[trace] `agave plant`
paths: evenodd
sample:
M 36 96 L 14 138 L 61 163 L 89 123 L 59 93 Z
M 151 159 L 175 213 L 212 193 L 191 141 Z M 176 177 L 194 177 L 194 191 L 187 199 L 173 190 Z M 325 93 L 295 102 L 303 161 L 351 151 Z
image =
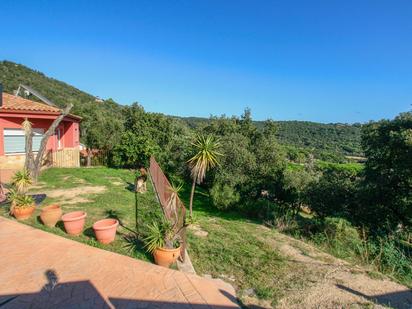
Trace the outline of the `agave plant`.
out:
M 24 194 L 20 194 L 17 189 L 10 189 L 8 195 L 8 199 L 11 203 L 10 210 L 10 214 L 13 214 L 14 209 L 17 208 L 22 208 L 31 207 L 34 203 L 34 199 L 30 196 Z
M 27 192 L 28 188 L 32 183 L 31 176 L 30 178 L 30 174 L 27 169 L 23 169 L 23 170 L 16 172 L 12 179 L 12 184 L 16 189 L 19 194 L 24 194 Z

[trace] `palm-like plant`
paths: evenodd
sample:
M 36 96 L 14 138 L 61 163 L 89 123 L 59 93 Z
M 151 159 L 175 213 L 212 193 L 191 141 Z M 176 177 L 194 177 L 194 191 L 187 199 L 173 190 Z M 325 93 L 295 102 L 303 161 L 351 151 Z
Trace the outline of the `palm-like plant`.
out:
M 218 165 L 218 158 L 222 155 L 218 151 L 220 143 L 217 139 L 210 135 L 206 136 L 202 135 L 198 135 L 196 139 L 192 144 L 194 146 L 196 153 L 192 158 L 188 160 L 189 166 L 191 170 L 191 176 L 193 180 L 190 198 L 189 210 L 190 214 L 190 218 L 192 218 L 192 213 L 193 201 L 195 190 L 196 183 L 201 184 L 206 176 L 206 172 L 210 169 Z
M 24 194 L 27 192 L 28 188 L 32 183 L 31 176 L 30 178 L 30 174 L 27 169 L 23 169 L 23 170 L 16 172 L 12 179 L 12 185 L 16 188 L 18 193 L 20 194 Z
M 153 253 L 156 249 L 160 248 L 164 248 L 169 249 L 177 248 L 180 244 L 178 240 L 179 238 L 179 231 L 175 232 L 172 223 L 165 219 L 164 219 L 159 223 L 155 221 L 148 225 L 148 231 L 147 235 L 143 240 L 145 243 L 145 247 L 148 252 Z
M 172 183 L 168 188 L 168 190 L 171 194 L 168 200 L 167 208 L 170 213 L 170 215 L 173 215 L 175 220 L 174 225 L 178 224 L 178 214 L 179 194 L 183 188 L 183 184 L 181 183 L 177 184 Z

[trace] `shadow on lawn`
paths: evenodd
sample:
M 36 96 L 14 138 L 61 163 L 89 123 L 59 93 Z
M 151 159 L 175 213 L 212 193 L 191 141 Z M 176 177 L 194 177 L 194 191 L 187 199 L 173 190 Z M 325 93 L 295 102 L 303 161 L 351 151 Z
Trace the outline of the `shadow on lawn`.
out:
M 34 199 L 36 206 L 39 206 L 47 197 L 47 195 L 45 194 L 35 194 L 30 196 Z
M 134 193 L 135 191 L 135 185 L 133 183 L 127 182 L 127 186 L 124 188 L 127 190 Z
M 121 236 L 126 243 L 124 246 L 127 250 L 137 252 L 143 253 L 147 259 L 153 261 L 153 256 L 147 252 L 144 246 L 143 238 L 141 233 L 126 226 L 122 221 L 119 216 L 119 212 L 115 210 L 106 210 L 105 214 L 106 214 L 107 218 L 112 218 L 118 220 L 121 227 L 128 231 L 128 234 L 117 231 L 116 233 Z
M 378 295 L 372 295 L 374 296 L 367 295 L 361 292 L 340 284 L 337 284 L 336 287 L 352 294 L 363 297 L 370 301 L 381 305 L 388 306 L 399 309 L 410 309 L 412 304 L 412 290 L 408 290 L 390 293 Z

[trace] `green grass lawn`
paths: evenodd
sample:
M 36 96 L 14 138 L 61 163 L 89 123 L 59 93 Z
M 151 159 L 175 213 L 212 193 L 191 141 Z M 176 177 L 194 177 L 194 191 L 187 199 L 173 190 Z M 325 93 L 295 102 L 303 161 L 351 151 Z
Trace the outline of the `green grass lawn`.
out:
M 130 248 L 130 243 L 124 239 L 126 235 L 131 235 L 131 231 L 135 231 L 135 194 L 133 190 L 134 175 L 131 171 L 127 170 L 99 167 L 95 168 L 53 168 L 44 171 L 40 177 L 37 186 L 31 189 L 28 193 L 44 194 L 48 195 L 40 204 L 31 218 L 22 222 L 46 231 L 100 248 L 148 261 L 152 260 L 151 255 L 146 253 L 140 242 L 136 241 L 132 242 L 134 246 Z M 39 216 L 42 207 L 56 202 L 61 205 L 64 213 L 79 210 L 87 211 L 85 230 L 80 236 L 74 237 L 65 233 L 63 223 L 59 222 L 55 228 L 48 228 L 41 223 Z M 139 231 L 144 230 L 146 224 L 161 217 L 162 211 L 156 199 L 151 182 L 149 180 L 147 184 L 148 191 L 144 194 L 137 194 L 138 220 Z M 95 221 L 108 217 L 117 217 L 123 225 L 118 228 L 116 240 L 108 245 L 102 245 L 95 239 L 92 226 Z M 11 218 L 8 214 L 8 206 L 0 207 L 0 212 L 3 216 Z M 99 193 L 89 193 L 98 191 Z
M 188 230 L 188 251 L 196 271 L 200 275 L 209 275 L 215 278 L 220 278 L 234 286 L 240 299 L 246 304 L 273 305 L 289 290 L 300 289 L 307 285 L 308 269 L 302 265 L 289 263 L 279 252 L 273 240 L 280 236 L 277 232 L 234 212 L 221 212 L 212 207 L 207 192 L 197 187 L 194 205 L 194 223 Z M 40 204 L 31 218 L 23 222 L 37 228 L 100 248 L 147 261 L 152 261 L 151 255 L 147 254 L 140 241 L 133 241 L 134 246 L 130 249 L 130 242 L 125 239 L 135 228 L 135 193 L 132 192 L 134 175 L 127 170 L 98 167 L 99 168 L 49 169 L 43 172 L 36 187 L 30 189 L 30 194 L 46 194 L 47 196 Z M 60 204 L 64 213 L 77 210 L 84 210 L 88 214 L 84 233 L 76 237 L 66 235 L 62 221 L 54 228 L 45 227 L 40 221 L 39 216 L 42 207 L 53 203 Z M 162 211 L 157 201 L 151 182 L 147 181 L 148 192 L 144 194 L 137 194 L 138 214 L 138 227 L 140 232 L 144 232 L 146 224 L 161 218 Z M 115 241 L 108 245 L 99 244 L 94 237 L 92 225 L 95 221 L 108 217 L 117 217 L 121 222 Z M 187 184 L 181 194 L 182 199 L 188 209 L 190 188 Z M 10 218 L 7 207 L 0 207 L 0 214 Z M 204 236 L 199 236 L 195 229 L 202 232 Z
M 238 297 L 245 302 L 251 304 L 244 295 L 253 291 L 254 297 L 265 302 L 259 304 L 268 304 L 275 305 L 288 289 L 293 289 L 305 285 L 306 275 L 304 269 L 294 265 L 294 270 L 290 271 L 290 265 L 271 243 L 276 236 L 277 232 L 263 226 L 257 222 L 245 218 L 234 212 L 221 212 L 210 206 L 211 202 L 207 193 L 198 187 L 195 196 L 193 211 L 194 217 L 194 226 L 208 233 L 207 237 L 196 235 L 196 229 L 188 228 L 188 251 L 198 275 L 208 274 L 215 278 L 220 278 L 234 286 L 237 290 Z M 183 201 L 188 209 L 189 203 L 190 186 L 186 186 L 181 195 Z

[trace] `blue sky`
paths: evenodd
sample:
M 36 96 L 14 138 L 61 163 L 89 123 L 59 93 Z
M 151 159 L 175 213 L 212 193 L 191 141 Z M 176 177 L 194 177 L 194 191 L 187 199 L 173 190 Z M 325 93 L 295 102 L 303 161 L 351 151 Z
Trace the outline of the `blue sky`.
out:
M 393 117 L 401 112 L 410 110 L 412 102 L 412 0 L 334 1 L 222 1 L 26 1 L 2 0 L 0 4 L 1 19 L 0 58 L 24 64 L 90 93 L 105 98 L 111 97 L 123 105 L 138 101 L 149 111 L 185 116 L 240 115 L 245 107 L 251 107 L 254 119 L 305 120 L 325 122 L 362 122 Z

